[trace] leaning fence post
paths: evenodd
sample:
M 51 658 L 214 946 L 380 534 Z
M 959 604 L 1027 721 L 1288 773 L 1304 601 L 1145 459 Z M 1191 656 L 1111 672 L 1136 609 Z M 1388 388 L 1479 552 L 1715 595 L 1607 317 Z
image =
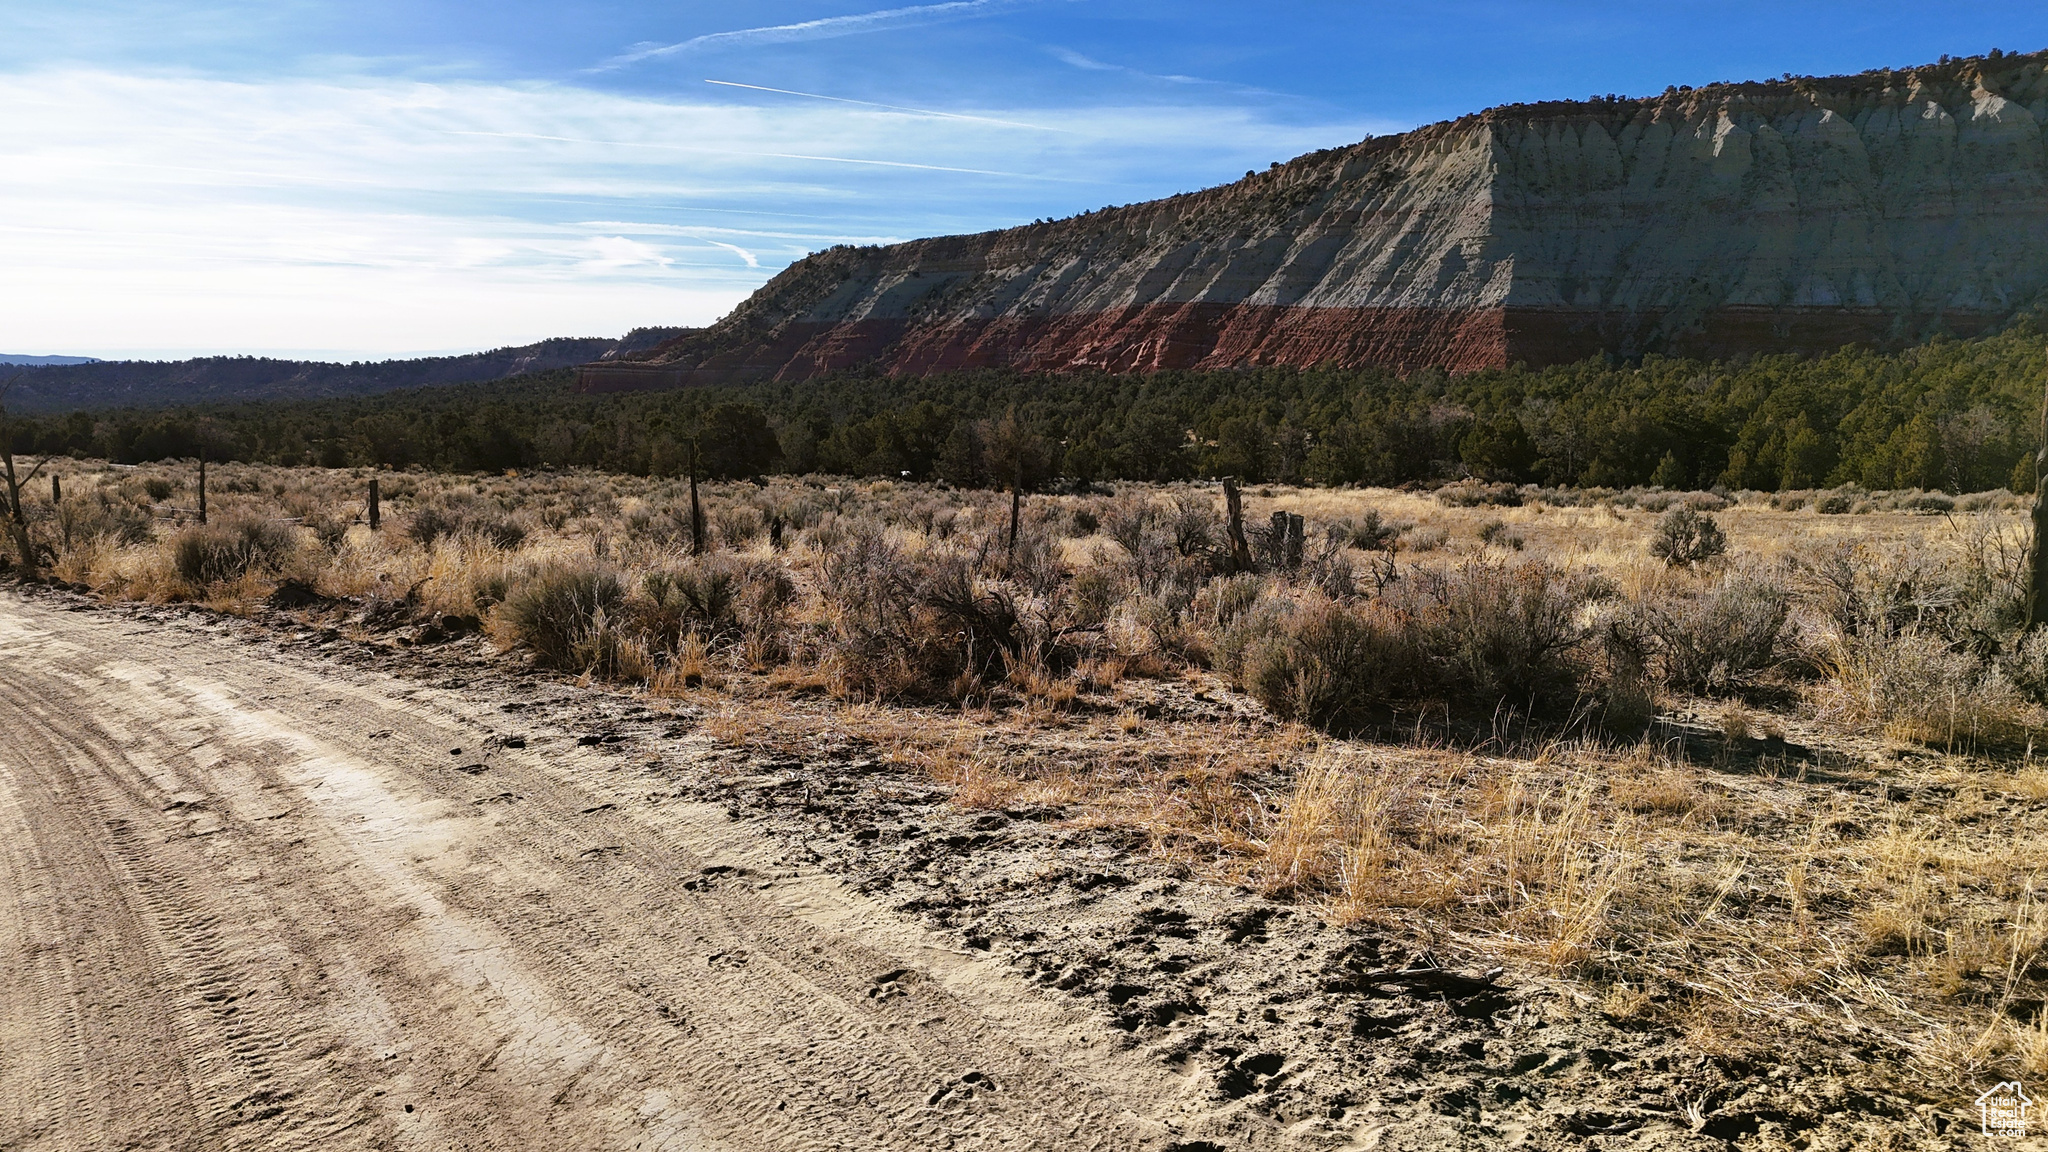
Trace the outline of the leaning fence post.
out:
M 201 455 L 198 468 L 197 499 L 197 516 L 199 523 L 203 525 L 207 523 L 208 515 L 206 480 L 207 471 L 205 456 Z
M 54 506 L 62 503 L 62 494 L 61 477 L 54 473 L 51 477 L 51 501 Z
M 370 529 L 374 531 L 379 529 L 381 519 L 379 479 L 373 475 L 369 480 L 367 502 L 367 518 Z

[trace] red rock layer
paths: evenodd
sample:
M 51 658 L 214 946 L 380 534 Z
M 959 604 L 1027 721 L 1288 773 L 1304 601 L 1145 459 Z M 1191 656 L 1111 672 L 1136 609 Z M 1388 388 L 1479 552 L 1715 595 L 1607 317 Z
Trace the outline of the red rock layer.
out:
M 1340 308 L 1203 304 L 1154 304 L 1086 314 L 956 321 L 922 326 L 902 320 L 787 323 L 772 341 L 710 357 L 697 365 L 617 362 L 585 367 L 579 381 L 586 392 L 799 379 L 867 363 L 895 376 L 993 366 L 1027 371 L 1143 373 L 1164 370 L 1268 366 L 1371 365 L 1402 373 L 1433 366 L 1464 373 L 1522 363 L 1540 366 L 1653 347 L 1672 354 L 1721 359 L 1747 351 L 1826 352 L 1851 343 L 1880 344 L 1938 329 L 1966 337 L 1990 326 L 1997 317 L 1968 312 L 1905 320 L 1882 309 L 1779 309 L 1724 307 L 1694 317 L 1565 309 L 1500 308 L 1484 310 Z

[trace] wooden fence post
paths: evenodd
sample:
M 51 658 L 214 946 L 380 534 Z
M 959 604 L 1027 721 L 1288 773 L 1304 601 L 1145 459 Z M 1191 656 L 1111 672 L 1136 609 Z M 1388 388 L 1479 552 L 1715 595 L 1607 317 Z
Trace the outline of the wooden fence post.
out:
M 1252 562 L 1248 544 L 1244 533 L 1242 499 L 1233 478 L 1227 476 L 1222 480 L 1227 512 L 1227 529 L 1231 550 L 1232 570 L 1241 572 L 1251 570 Z
M 706 550 L 706 527 L 698 493 L 698 451 L 696 441 L 692 440 L 690 470 L 690 519 L 692 539 L 692 554 L 702 556 Z
M 1021 485 L 1023 477 L 1022 453 L 1020 451 L 1013 478 L 1012 495 L 1006 552 L 1006 566 L 1013 561 L 1016 544 L 1019 532 L 1021 507 Z
M 380 528 L 381 518 L 379 478 L 372 476 L 369 480 L 367 502 L 367 518 L 370 529 L 374 531 Z
M 2040 428 L 2041 443 L 2035 457 L 2034 500 L 2031 519 L 2032 529 L 2025 597 L 2026 627 L 2029 631 L 2048 623 L 2048 497 L 2043 494 L 2044 465 L 2048 465 L 2048 389 L 2044 389 Z
M 206 460 L 203 453 L 199 459 L 197 493 L 197 515 L 199 523 L 203 525 L 208 521 L 207 489 L 206 485 L 207 473 Z

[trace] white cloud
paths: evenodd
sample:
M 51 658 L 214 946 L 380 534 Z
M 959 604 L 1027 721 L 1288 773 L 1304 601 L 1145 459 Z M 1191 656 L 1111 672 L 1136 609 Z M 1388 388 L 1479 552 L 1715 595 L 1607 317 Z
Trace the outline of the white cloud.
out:
M 493 346 L 567 334 L 616 334 L 638 324 L 707 324 L 792 260 L 834 243 L 866 243 L 995 226 L 1197 187 L 1263 162 L 1386 129 L 1380 123 L 1290 128 L 1235 108 L 968 109 L 1064 128 L 1057 134 L 837 104 L 762 107 L 631 98 L 564 86 L 390 81 L 239 83 L 73 71 L 0 76 L 0 341 L 0 352 L 103 355 L 312 350 L 357 356 Z
M 753 252 L 734 244 L 715 240 L 707 240 L 706 243 L 721 249 L 734 253 L 742 259 L 747 267 L 757 269 L 761 267 L 759 260 Z

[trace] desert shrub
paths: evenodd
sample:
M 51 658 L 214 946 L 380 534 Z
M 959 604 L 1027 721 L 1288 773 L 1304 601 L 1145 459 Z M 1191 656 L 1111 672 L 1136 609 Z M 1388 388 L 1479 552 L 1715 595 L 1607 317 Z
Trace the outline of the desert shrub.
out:
M 445 506 L 431 505 L 417 510 L 410 519 L 405 532 L 410 538 L 423 545 L 431 545 L 435 540 L 452 535 L 459 530 L 461 523 L 460 515 Z
M 282 566 L 296 548 L 296 539 L 290 527 L 263 519 L 241 518 L 188 527 L 175 536 L 172 545 L 173 561 L 180 578 L 196 586 L 237 579 L 252 572 L 271 572 Z
M 1416 685 L 1428 683 L 1430 670 L 1413 621 L 1403 613 L 1378 604 L 1350 607 L 1319 599 L 1292 612 L 1268 612 L 1247 621 L 1272 629 L 1264 635 L 1248 635 L 1233 644 L 1243 652 L 1239 659 L 1241 687 L 1278 717 L 1341 733 L 1367 725 L 1395 701 L 1414 697 Z
M 476 536 L 501 549 L 514 549 L 524 541 L 526 533 L 522 526 L 493 509 L 472 500 L 452 500 L 425 505 L 414 512 L 407 526 L 406 535 L 423 546 L 431 546 L 438 540 L 466 533 Z
M 1876 727 L 1892 738 L 1948 747 L 2018 746 L 2040 728 L 2044 717 L 1996 665 L 1988 664 L 1929 635 L 1910 632 L 1895 636 L 1841 636 L 1831 639 L 1825 677 L 1817 692 L 1822 717 L 1839 723 Z
M 1198 594 L 1191 607 L 1202 616 L 1206 626 L 1219 629 L 1227 627 L 1238 617 L 1253 607 L 1267 591 L 1269 581 L 1253 573 L 1238 573 L 1210 582 Z
M 1446 506 L 1466 508 L 1484 506 L 1517 507 L 1524 503 L 1521 491 L 1513 485 L 1504 483 L 1488 484 L 1468 481 L 1447 485 L 1437 490 L 1435 494 L 1438 501 Z
M 1735 574 L 1697 597 L 1678 598 L 1644 606 L 1642 614 L 1660 660 L 1664 682 L 1677 689 L 1713 693 L 1735 692 L 1778 663 L 1780 639 L 1790 610 L 1790 594 L 1783 586 L 1755 574 Z
M 1087 505 L 1081 505 L 1074 509 L 1071 517 L 1072 533 L 1075 537 L 1083 538 L 1094 535 L 1101 528 L 1101 520 L 1095 509 Z
M 961 648 L 957 655 L 962 668 L 982 674 L 992 670 L 1005 655 L 1016 656 L 1023 650 L 1022 620 L 1014 599 L 1002 589 L 978 579 L 973 562 L 961 555 L 936 557 L 916 572 L 914 595 L 924 626 L 920 631 L 926 638 L 935 635 L 950 638 Z M 951 671 L 934 665 L 931 671 Z
M 142 489 L 151 500 L 159 502 L 169 499 L 175 490 L 175 486 L 169 479 L 160 477 L 147 477 L 142 482 Z
M 794 598 L 794 584 L 781 565 L 772 561 L 744 560 L 724 554 L 693 558 L 643 574 L 638 594 L 632 599 L 631 612 L 634 626 L 658 652 L 678 652 L 688 637 L 697 636 L 708 645 L 741 637 L 755 643 L 755 655 L 763 657 L 780 646 L 784 610 Z
M 1118 573 L 1106 567 L 1088 567 L 1077 573 L 1069 586 L 1069 593 L 1073 622 L 1083 628 L 1094 628 L 1103 625 L 1125 593 L 1127 585 Z
M 1956 500 L 1941 492 L 1915 494 L 1900 501 L 1898 506 L 1903 510 L 1920 514 L 1935 515 L 1946 514 L 1955 510 Z
M 1377 509 L 1369 509 L 1356 519 L 1344 519 L 1332 523 L 1328 530 L 1330 536 L 1347 546 L 1369 551 L 1392 551 L 1408 526 L 1385 520 Z
M 1579 652 L 1589 637 L 1578 617 L 1594 591 L 1585 582 L 1544 564 L 1500 565 L 1473 563 L 1446 571 L 1423 572 L 1397 586 L 1402 591 L 1348 607 L 1317 595 L 1296 609 L 1266 599 L 1241 612 L 1216 638 L 1216 658 L 1243 688 L 1280 717 L 1335 730 L 1357 727 L 1390 707 L 1435 700 L 1462 711 L 1486 712 L 1504 703 L 1533 710 L 1569 704 L 1577 695 L 1587 667 Z
M 1326 538 L 1324 545 L 1306 558 L 1297 576 L 1301 582 L 1320 591 L 1333 600 L 1348 601 L 1358 595 L 1356 568 L 1338 541 Z M 1378 562 L 1389 566 L 1393 563 L 1391 553 L 1380 556 Z
M 1138 593 L 1145 595 L 1160 595 L 1170 589 L 1183 600 L 1189 600 L 1210 577 L 1213 569 L 1210 556 L 1189 557 L 1181 555 L 1168 541 L 1149 537 L 1118 566 L 1122 574 Z
M 526 529 L 515 520 L 506 517 L 490 515 L 474 515 L 464 520 L 463 529 L 465 533 L 473 534 L 497 548 L 507 550 L 516 549 L 526 539 Z
M 707 557 L 647 572 L 642 575 L 640 594 L 633 604 L 637 625 L 662 650 L 674 650 L 686 633 L 696 631 L 713 640 L 738 630 L 737 606 L 745 581 L 745 566 L 720 557 Z
M 1405 551 L 1415 553 L 1425 553 L 1435 551 L 1445 546 L 1448 541 L 1448 531 L 1441 526 L 1431 525 L 1415 529 L 1407 534 L 1402 542 Z
M 837 513 L 826 511 L 803 532 L 803 543 L 822 554 L 831 554 L 847 541 L 848 535 L 847 528 Z
M 1855 501 L 1849 494 L 1839 491 L 1831 491 L 1821 494 L 1814 502 L 1814 510 L 1821 515 L 1843 515 L 1852 512 Z
M 1710 514 L 1699 512 L 1689 506 L 1681 505 L 1664 514 L 1657 523 L 1650 542 L 1650 553 L 1672 566 L 1692 566 L 1721 555 L 1726 551 L 1726 536 Z
M 761 512 L 751 505 L 735 502 L 727 502 L 714 507 L 709 516 L 720 546 L 735 551 L 743 550 L 753 545 L 763 534 L 765 527 Z
M 590 560 L 560 560 L 547 563 L 515 583 L 498 612 L 513 634 L 534 652 L 537 665 L 572 671 L 583 671 L 618 662 L 619 624 L 627 608 L 626 589 L 616 574 Z
M 1503 520 L 1496 518 L 1483 523 L 1478 532 L 1479 539 L 1485 544 L 1520 551 L 1524 546 L 1525 542 L 1521 532 L 1512 528 Z
M 1433 610 L 1420 614 L 1425 644 L 1437 669 L 1441 690 L 1448 701 L 1488 710 L 1503 701 L 1530 709 L 1569 701 L 1584 670 L 1575 652 L 1586 638 L 1579 611 L 1594 591 L 1585 582 L 1545 563 L 1499 565 L 1474 561 L 1447 571 L 1422 573 L 1415 590 Z
M 1220 535 L 1221 525 L 1210 497 L 1204 492 L 1183 492 L 1175 496 L 1166 523 L 1174 550 L 1183 558 L 1206 554 L 1213 550 Z
M 1198 598 L 1196 610 L 1210 630 L 1209 646 L 1216 668 L 1237 683 L 1243 683 L 1245 654 L 1250 647 L 1279 630 L 1283 619 L 1297 608 L 1294 601 L 1276 593 L 1276 588 L 1264 578 L 1251 574 L 1241 574 L 1211 584 Z
M 154 519 L 146 510 L 126 501 L 111 497 L 103 490 L 84 495 L 67 497 L 54 511 L 63 540 L 73 545 L 108 540 L 121 545 L 139 544 L 150 539 L 153 533 Z
M 2001 669 L 2014 686 L 2029 699 L 2038 704 L 2048 704 L 2048 629 L 2036 629 L 2017 638 L 2004 658 Z
M 1142 494 L 1133 493 L 1121 497 L 1109 503 L 1102 513 L 1101 522 L 1103 532 L 1127 552 L 1134 554 L 1139 551 L 1157 518 L 1157 511 L 1149 499 Z
M 827 616 L 826 661 L 838 691 L 864 696 L 889 697 L 923 690 L 959 674 L 954 638 L 940 633 L 931 614 L 921 610 L 919 591 L 926 574 L 877 530 L 864 526 L 821 554 L 817 570 L 819 598 Z M 965 559 L 953 558 L 970 600 L 973 593 L 973 576 Z
M 1002 573 L 1022 587 L 1040 596 L 1048 596 L 1054 593 L 1066 579 L 1067 571 L 1061 555 L 1060 541 L 1050 525 L 1028 519 L 1021 526 L 1014 547 L 1005 547 Z

